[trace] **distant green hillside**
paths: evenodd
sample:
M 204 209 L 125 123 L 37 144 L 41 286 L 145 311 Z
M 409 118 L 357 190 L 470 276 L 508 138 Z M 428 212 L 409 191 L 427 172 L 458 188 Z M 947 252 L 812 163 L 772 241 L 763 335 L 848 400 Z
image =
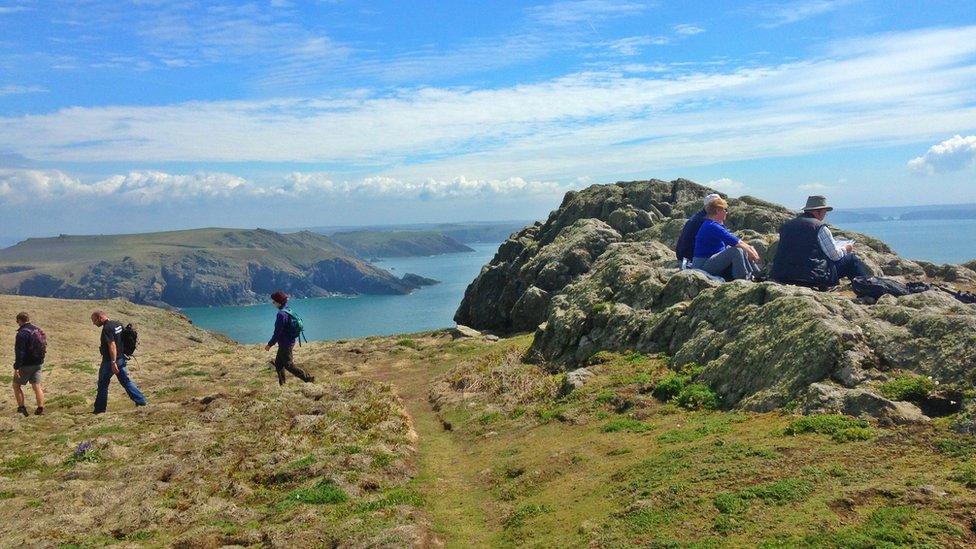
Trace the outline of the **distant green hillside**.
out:
M 58 237 L 29 239 L 0 252 L 0 293 L 55 297 L 94 299 L 125 297 L 135 302 L 178 307 L 241 304 L 263 300 L 267 293 L 279 288 L 297 296 L 309 297 L 336 294 L 405 294 L 417 287 L 415 282 L 402 280 L 385 271 L 354 257 L 328 237 L 310 232 L 284 234 L 262 229 L 249 230 L 209 228 L 205 229 L 144 234 Z
M 426 256 L 473 251 L 471 248 L 446 235 L 433 231 L 356 231 L 354 232 L 342 232 L 331 235 L 332 240 L 350 252 L 362 258 Z

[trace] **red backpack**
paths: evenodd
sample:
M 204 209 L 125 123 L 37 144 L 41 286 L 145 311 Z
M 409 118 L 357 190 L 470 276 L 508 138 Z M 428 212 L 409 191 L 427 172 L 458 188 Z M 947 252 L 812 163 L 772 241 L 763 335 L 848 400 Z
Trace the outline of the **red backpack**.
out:
M 24 362 L 28 364 L 42 364 L 45 358 L 47 342 L 45 333 L 39 328 L 35 326 L 31 326 L 25 330 L 27 333 Z

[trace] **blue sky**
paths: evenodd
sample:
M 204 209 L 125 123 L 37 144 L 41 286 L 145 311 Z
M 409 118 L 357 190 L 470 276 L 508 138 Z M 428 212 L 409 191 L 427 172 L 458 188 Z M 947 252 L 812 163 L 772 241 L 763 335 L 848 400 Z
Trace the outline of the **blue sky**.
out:
M 59 2 L 0 0 L 0 235 L 136 231 L 211 225 L 253 226 L 346 225 L 403 222 L 542 218 L 568 189 L 617 180 L 687 177 L 735 195 L 750 194 L 790 205 L 800 205 L 807 194 L 823 193 L 840 207 L 976 202 L 976 10 L 971 2 L 824 0 L 709 2 L 566 0 L 551 2 L 387 2 L 270 0 L 242 3 L 148 0 Z

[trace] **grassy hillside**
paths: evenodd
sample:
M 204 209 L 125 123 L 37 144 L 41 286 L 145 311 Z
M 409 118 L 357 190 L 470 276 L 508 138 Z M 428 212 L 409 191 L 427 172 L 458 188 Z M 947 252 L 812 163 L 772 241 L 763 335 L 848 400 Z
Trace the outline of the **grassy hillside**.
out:
M 2 400 L 8 411 L 0 417 L 0 538 L 9 546 L 36 544 L 67 547 L 138 546 L 217 547 L 228 544 L 246 546 L 649 547 L 968 547 L 976 543 L 976 438 L 953 433 L 939 418 L 927 425 L 883 426 L 846 417 L 712 411 L 704 394 L 672 374 L 664 357 L 605 353 L 595 356 L 586 384 L 565 396 L 560 390 L 565 378 L 521 361 L 532 335 L 494 341 L 478 338 L 453 339 L 445 332 L 303 345 L 297 359 L 318 377 L 315 384 L 276 386 L 261 346 L 237 346 L 193 328 L 175 314 L 118 301 L 99 303 L 0 297 L 0 318 L 11 318 L 20 308 L 32 311 L 50 336 L 52 352 L 48 373 L 49 415 L 24 419 L 14 415 L 10 393 Z M 108 415 L 91 416 L 97 333 L 86 317 L 93 306 L 106 306 L 114 317 L 137 321 L 145 342 L 132 375 L 151 399 L 150 407 L 136 409 L 113 384 Z M 0 343 L 0 360 L 10 360 L 11 331 Z M 91 441 L 95 452 L 74 456 L 78 444 Z
M 123 297 L 135 302 L 182 307 L 252 303 L 279 288 L 297 296 L 312 297 L 339 293 L 346 294 L 371 293 L 388 294 L 407 293 L 417 286 L 356 258 L 325 236 L 309 232 L 283 234 L 265 230 L 219 229 L 213 228 L 148 234 L 90 236 L 62 236 L 54 238 L 29 239 L 0 252 L 0 292 L 9 294 L 96 299 Z
M 0 318 L 11 320 L 18 310 L 29 310 L 49 336 L 50 353 L 44 379 L 49 398 L 46 416 L 15 416 L 9 388 L 3 391 L 2 403 L 7 412 L 0 416 L 0 534 L 3 546 L 100 547 L 108 545 L 206 547 L 229 545 L 262 546 L 327 546 L 332 544 L 394 546 L 422 544 L 427 530 L 416 493 L 406 484 L 414 469 L 414 431 L 389 385 L 338 375 L 327 361 L 311 367 L 320 380 L 313 384 L 290 383 L 279 390 L 262 347 L 241 347 L 194 328 L 176 314 L 121 301 L 89 302 L 0 296 Z M 91 416 L 96 376 L 98 331 L 87 319 L 94 307 L 106 308 L 112 318 L 133 322 L 140 328 L 141 346 L 130 373 L 151 402 L 146 408 L 135 408 L 115 381 L 112 385 L 108 414 Z M 0 361 L 11 364 L 12 329 L 0 344 Z M 78 446 L 88 443 L 91 449 L 81 453 Z
M 402 257 L 427 256 L 472 251 L 471 248 L 446 235 L 433 231 L 356 231 L 335 233 L 330 237 L 333 241 L 352 253 L 362 258 Z

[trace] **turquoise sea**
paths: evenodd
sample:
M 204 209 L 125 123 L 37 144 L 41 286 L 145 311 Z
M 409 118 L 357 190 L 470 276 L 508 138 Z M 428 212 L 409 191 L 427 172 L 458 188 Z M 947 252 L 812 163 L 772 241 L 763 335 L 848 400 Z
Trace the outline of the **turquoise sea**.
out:
M 393 258 L 376 261 L 377 265 L 399 276 L 409 272 L 440 280 L 440 284 L 422 288 L 408 295 L 337 297 L 290 300 L 290 307 L 305 320 L 308 340 L 333 340 L 424 331 L 453 326 L 453 317 L 467 286 L 478 274 L 482 266 L 490 261 L 500 244 L 467 244 L 476 251 L 427 257 Z M 188 308 L 181 311 L 201 327 L 223 333 L 242 343 L 262 343 L 270 339 L 275 315 L 275 308 L 270 303 L 266 305 L 200 308 Z
M 293 300 L 291 307 L 305 319 L 309 340 L 332 340 L 423 331 L 453 326 L 453 315 L 468 285 L 497 250 L 498 244 L 473 244 L 474 252 L 427 257 L 385 259 L 377 264 L 399 275 L 410 272 L 443 281 L 438 285 L 421 289 L 407 296 L 368 296 L 302 299 Z M 846 223 L 840 227 L 874 236 L 885 241 L 904 257 L 940 263 L 960 263 L 976 258 L 976 220 L 919 220 Z M 274 308 L 269 304 L 243 307 L 192 308 L 183 310 L 195 323 L 205 328 L 223 333 L 243 343 L 261 343 L 269 339 L 275 314 Z

